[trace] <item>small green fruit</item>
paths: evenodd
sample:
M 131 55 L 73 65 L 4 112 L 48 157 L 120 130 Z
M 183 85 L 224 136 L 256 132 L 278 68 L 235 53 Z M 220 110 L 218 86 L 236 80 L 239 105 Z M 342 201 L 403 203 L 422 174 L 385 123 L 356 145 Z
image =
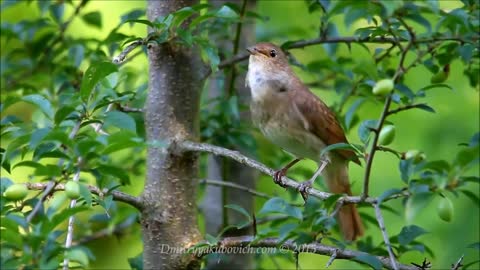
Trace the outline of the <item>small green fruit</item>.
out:
M 23 184 L 13 184 L 6 189 L 3 195 L 4 195 L 4 197 L 10 200 L 20 200 L 24 199 L 27 195 L 28 191 L 28 188 Z
M 437 207 L 437 212 L 440 218 L 445 221 L 448 222 L 450 222 L 451 221 L 453 217 L 454 211 L 453 205 L 450 199 L 446 197 L 443 197 L 439 203 Z
M 443 83 L 448 77 L 448 73 L 447 73 L 442 70 L 435 74 L 431 77 L 431 83 L 434 84 Z
M 65 191 L 68 198 L 73 199 L 77 199 L 80 195 L 80 188 L 78 183 L 74 181 L 68 181 L 65 185 Z
M 394 83 L 393 80 L 389 79 L 384 79 L 379 81 L 378 81 L 373 88 L 372 91 L 374 95 L 386 95 L 392 91 L 394 87 Z
M 395 126 L 391 125 L 385 125 L 381 130 L 379 136 L 379 145 L 388 145 L 393 142 L 393 141 L 395 137 Z
M 418 163 L 426 159 L 426 155 L 422 152 L 418 150 L 408 150 L 404 155 L 404 159 L 413 159 L 414 164 L 415 163 Z

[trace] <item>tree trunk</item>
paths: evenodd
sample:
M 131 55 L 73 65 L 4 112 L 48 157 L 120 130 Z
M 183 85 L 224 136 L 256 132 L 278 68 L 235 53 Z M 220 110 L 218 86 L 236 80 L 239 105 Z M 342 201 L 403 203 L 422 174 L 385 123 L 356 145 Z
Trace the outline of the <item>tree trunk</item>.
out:
M 198 169 L 197 155 L 191 152 L 178 154 L 159 147 L 149 146 L 147 158 L 147 176 L 143 196 L 145 207 L 142 216 L 144 251 L 144 269 L 199 269 L 199 263 L 193 255 L 182 252 L 176 252 L 171 249 L 187 248 L 202 239 L 197 226 L 196 192 Z M 202 88 L 202 84 L 199 72 L 203 68 L 198 51 L 194 48 L 188 48 L 172 43 L 165 43 L 160 45 L 150 45 L 148 49 L 149 69 L 149 91 L 146 103 L 145 118 L 145 123 L 148 142 L 156 142 L 191 140 L 198 140 L 199 108 L 200 93 Z M 158 1 L 150 0 L 148 4 L 147 15 L 149 20 L 153 20 L 159 16 L 164 16 L 183 7 L 194 5 L 197 1 L 190 0 Z

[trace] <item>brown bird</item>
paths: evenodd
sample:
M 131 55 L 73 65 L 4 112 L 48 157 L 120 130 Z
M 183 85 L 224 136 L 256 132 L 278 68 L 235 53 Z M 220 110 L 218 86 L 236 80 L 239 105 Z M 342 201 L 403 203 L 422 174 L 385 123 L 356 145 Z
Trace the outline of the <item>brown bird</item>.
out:
M 353 151 L 345 150 L 331 151 L 320 157 L 321 152 L 326 146 L 347 141 L 343 130 L 329 107 L 310 91 L 294 73 L 289 64 L 285 53 L 278 47 L 271 43 L 260 43 L 247 49 L 250 54 L 246 83 L 251 90 L 252 100 L 251 104 L 252 120 L 265 136 L 274 143 L 297 158 L 278 171 L 274 174 L 274 182 L 281 184 L 281 178 L 286 174 L 288 169 L 304 157 L 318 162 L 319 167 L 311 179 L 302 183 L 300 191 L 306 200 L 307 189 L 311 187 L 316 177 L 322 173 L 328 188 L 333 193 L 352 195 L 348 175 L 348 162 L 351 160 L 360 165 L 358 158 Z M 338 221 L 345 240 L 354 240 L 363 234 L 363 227 L 358 213 L 354 204 L 342 206 L 338 213 Z

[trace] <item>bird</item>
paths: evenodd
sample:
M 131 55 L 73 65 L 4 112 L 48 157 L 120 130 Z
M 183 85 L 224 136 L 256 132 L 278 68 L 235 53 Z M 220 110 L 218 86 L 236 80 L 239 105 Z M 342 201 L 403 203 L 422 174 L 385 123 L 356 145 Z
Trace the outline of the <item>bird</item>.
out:
M 303 198 L 307 200 L 308 190 L 321 173 L 331 193 L 352 195 L 348 173 L 348 164 L 350 160 L 360 165 L 359 159 L 353 151 L 346 149 L 337 149 L 322 155 L 322 151 L 327 146 L 338 143 L 348 143 L 344 131 L 332 111 L 321 99 L 311 92 L 305 84 L 298 78 L 289 64 L 287 56 L 277 45 L 267 42 L 263 42 L 247 48 L 249 55 L 248 71 L 246 77 L 246 87 L 250 88 L 251 96 L 250 108 L 252 121 L 260 130 L 267 139 L 296 158 L 279 170 L 275 171 L 273 178 L 276 183 L 282 185 L 282 178 L 293 165 L 305 158 L 310 159 L 318 163 L 318 168 L 309 180 L 302 182 L 299 189 Z M 345 240 L 352 241 L 363 234 L 364 229 L 357 209 L 353 204 L 342 205 L 337 214 L 337 218 L 341 232 Z

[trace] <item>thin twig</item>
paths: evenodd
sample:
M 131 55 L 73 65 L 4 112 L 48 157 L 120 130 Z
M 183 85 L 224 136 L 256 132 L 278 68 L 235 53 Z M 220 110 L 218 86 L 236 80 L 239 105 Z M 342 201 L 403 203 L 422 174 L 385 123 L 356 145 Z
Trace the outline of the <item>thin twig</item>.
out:
M 389 110 L 387 113 L 388 116 L 391 115 L 398 113 L 402 111 L 403 111 L 415 108 L 420 108 L 426 105 L 425 103 L 420 103 L 418 104 L 411 104 L 402 106 L 392 110 Z
M 385 244 L 389 255 L 392 268 L 392 269 L 397 270 L 399 269 L 396 264 L 396 259 L 391 246 L 388 235 L 386 231 L 385 223 L 382 215 L 380 207 L 378 203 L 374 203 L 373 206 L 375 210 L 375 213 L 378 224 L 382 234 L 383 238 Z
M 361 39 L 358 37 L 353 36 L 349 37 L 333 37 L 317 38 L 310 40 L 293 42 L 285 49 L 289 50 L 290 49 L 303 48 L 309 46 L 321 44 L 332 43 L 372 43 L 383 44 L 381 43 L 395 44 L 395 39 L 391 37 L 381 37 L 367 38 Z M 475 43 L 474 39 L 478 41 L 479 37 L 473 37 L 472 40 L 467 40 L 460 37 L 455 37 L 438 37 L 426 39 L 417 39 L 415 42 L 418 44 L 435 42 L 440 41 L 455 41 L 461 43 Z M 240 53 L 230 58 L 223 61 L 219 64 L 218 68 L 221 69 L 225 68 L 229 66 L 248 59 L 249 55 L 248 53 Z M 408 40 L 403 38 L 398 40 L 398 42 L 408 42 Z
M 464 255 L 462 255 L 455 264 L 452 264 L 451 270 L 457 270 L 461 269 L 462 265 L 463 266 L 462 262 L 464 257 Z
M 242 250 L 247 252 L 248 248 L 252 248 L 252 253 L 254 248 L 260 247 L 277 248 L 278 252 L 283 254 L 287 251 L 306 253 L 310 253 L 331 256 L 336 253 L 336 259 L 344 259 L 357 261 L 356 258 L 360 256 L 364 256 L 368 253 L 345 249 L 341 250 L 336 247 L 322 244 L 321 243 L 297 244 L 293 240 L 282 241 L 276 238 L 269 238 L 257 240 L 254 241 L 255 237 L 247 235 L 245 236 L 231 237 L 227 237 L 219 241 L 219 243 L 214 247 L 208 248 L 202 251 L 200 255 L 203 256 L 223 249 L 221 248 L 238 247 L 242 247 L 247 248 Z M 389 258 L 381 256 L 375 256 L 382 264 L 385 268 L 394 269 Z M 409 265 L 405 265 L 398 263 L 397 266 L 399 270 L 417 270 L 417 268 Z M 364 262 L 358 261 L 358 262 L 362 263 Z
M 108 190 L 101 190 L 95 186 L 89 185 L 87 186 L 91 193 L 95 194 L 102 197 L 107 194 L 111 194 L 114 200 L 126 203 L 136 208 L 141 211 L 144 207 L 143 202 L 140 198 L 118 191 L 114 190 L 109 192 Z M 43 184 L 45 183 L 26 183 L 27 188 L 31 190 L 43 190 L 47 187 L 49 183 Z M 65 186 L 62 184 L 57 184 L 52 190 L 52 192 L 57 191 L 61 191 L 65 190 Z
M 373 161 L 375 154 L 377 150 L 377 146 L 379 138 L 379 134 L 382 127 L 387 117 L 388 112 L 392 101 L 392 93 L 386 98 L 382 112 L 379 119 L 376 127 L 373 131 L 373 139 L 371 148 L 367 156 L 367 160 L 365 169 L 363 190 L 362 194 L 362 198 L 366 199 L 368 197 L 369 189 L 369 183 Z M 415 36 L 410 36 L 410 40 L 405 48 L 401 45 L 397 37 L 394 35 L 395 44 L 399 47 L 402 52 L 400 57 L 400 61 L 395 74 L 392 79 L 395 83 L 407 70 L 404 66 L 404 62 L 407 54 L 410 48 L 415 40 Z M 391 28 L 388 29 L 392 32 Z
M 123 63 L 126 58 L 128 54 L 136 48 L 145 44 L 144 40 L 138 40 L 131 43 L 117 56 L 112 59 L 112 62 L 116 64 L 120 64 Z
M 135 215 L 134 217 L 130 217 L 114 226 L 113 229 L 109 227 L 105 228 L 86 236 L 83 238 L 73 243 L 75 245 L 80 245 L 85 244 L 91 241 L 103 238 L 111 235 L 115 235 L 120 234 L 125 230 L 130 227 L 137 221 L 137 217 Z
M 117 106 L 119 111 L 126 112 L 143 112 L 143 109 L 141 108 L 135 108 L 124 105 L 118 103 L 116 104 Z
M 74 227 L 75 215 L 71 215 L 69 218 L 68 222 L 67 233 L 65 243 L 65 249 L 68 250 L 72 245 Z M 73 177 L 72 181 L 77 182 L 79 181 L 80 175 L 80 168 L 78 167 L 76 172 Z M 68 270 L 68 266 L 69 260 L 67 256 L 65 256 L 64 259 L 63 264 L 63 268 L 64 270 Z M 76 205 L 77 201 L 76 199 L 72 199 L 70 203 L 70 208 L 74 208 Z M 78 161 L 79 165 L 82 162 L 80 157 Z
M 325 267 L 328 268 L 333 262 L 337 256 L 337 250 L 339 249 L 336 249 L 330 257 Z
M 200 180 L 200 184 L 205 184 L 217 186 L 234 188 L 235 189 L 241 190 L 261 198 L 270 199 L 274 197 L 265 193 L 259 192 L 254 189 L 244 186 L 236 184 L 231 182 L 214 180 L 205 179 L 201 179 L 203 180 Z

